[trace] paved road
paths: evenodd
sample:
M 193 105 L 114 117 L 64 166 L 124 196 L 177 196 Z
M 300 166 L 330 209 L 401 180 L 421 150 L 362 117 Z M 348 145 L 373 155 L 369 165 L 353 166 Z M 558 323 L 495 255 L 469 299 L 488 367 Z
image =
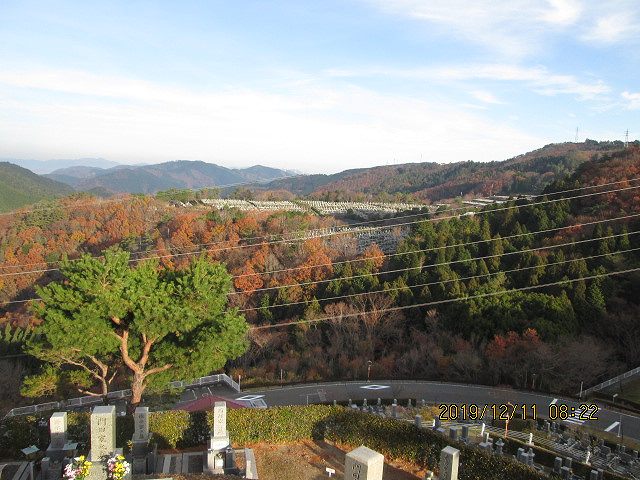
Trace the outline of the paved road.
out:
M 558 406 L 566 404 L 580 412 L 580 404 L 584 402 L 539 393 L 471 385 L 421 381 L 383 381 L 377 380 L 373 382 L 345 382 L 310 384 L 247 390 L 230 397 L 234 399 L 264 401 L 268 406 L 293 405 L 338 401 L 345 402 L 350 399 L 360 404 L 365 397 L 370 401 L 380 398 L 387 400 L 424 399 L 427 403 L 442 404 L 475 404 L 480 406 L 511 403 L 515 405 L 527 405 L 530 412 L 530 405 L 536 405 L 538 418 L 548 418 L 551 404 Z M 640 417 L 608 410 L 599 404 L 597 419 L 585 420 L 575 417 L 561 422 L 567 425 L 579 425 L 618 434 L 620 423 L 622 436 L 640 440 Z M 493 416 L 487 413 L 486 420 Z

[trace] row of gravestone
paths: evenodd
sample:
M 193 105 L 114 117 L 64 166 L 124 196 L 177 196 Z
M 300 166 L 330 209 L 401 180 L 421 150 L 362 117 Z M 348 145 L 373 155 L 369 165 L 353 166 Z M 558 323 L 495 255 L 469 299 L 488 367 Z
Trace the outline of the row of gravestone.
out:
M 345 461 L 344 480 L 383 480 L 384 457 L 383 455 L 362 445 L 346 455 Z M 461 452 L 453 447 L 449 446 L 441 450 L 438 480 L 458 480 L 459 458 Z M 428 472 L 425 477 L 425 480 L 434 479 L 433 472 Z
M 503 455 L 504 440 L 500 439 L 494 444 L 493 440 L 489 437 L 489 433 L 484 431 L 485 426 L 483 422 L 481 434 L 482 440 L 478 446 L 489 453 L 494 453 L 498 455 Z M 386 410 L 379 397 L 375 405 L 369 405 L 365 397 L 361 407 L 354 403 L 349 398 L 348 404 L 351 408 L 375 414 L 386 415 Z M 451 426 L 448 433 L 451 440 L 469 443 L 469 425 Z M 570 458 L 563 460 L 557 456 L 554 465 L 554 472 L 564 478 L 572 478 L 571 462 Z M 535 454 L 532 448 L 527 450 L 519 448 L 515 459 L 522 463 L 533 467 Z M 617 454 L 627 463 L 636 463 L 639 456 L 637 450 L 627 454 L 623 445 L 617 445 Z M 545 420 L 541 428 L 549 433 L 560 432 L 559 424 Z M 436 417 L 433 422 L 432 429 L 444 435 L 448 432 L 442 426 L 440 419 Z M 590 471 L 588 480 L 601 480 L 603 476 L 603 469 L 595 469 Z M 611 455 L 611 449 L 605 445 L 601 439 L 599 453 L 608 459 Z M 391 418 L 398 418 L 398 402 L 394 399 L 391 409 Z M 417 428 L 423 427 L 421 415 L 416 415 L 414 421 Z M 533 445 L 533 434 L 530 433 L 527 445 Z M 591 452 L 587 451 L 585 463 L 589 464 Z M 411 399 L 407 401 L 407 407 L 412 408 Z
M 90 415 L 90 451 L 87 460 L 93 463 L 88 480 L 103 480 L 107 478 L 107 466 L 106 461 L 109 457 L 122 454 L 122 449 L 116 449 L 116 412 L 114 406 L 96 406 Z M 77 443 L 69 441 L 67 427 L 67 412 L 55 412 L 50 419 L 50 443 L 46 451 L 46 455 L 41 461 L 42 480 L 56 480 L 61 477 L 63 468 L 77 453 Z M 216 402 L 214 408 L 214 423 L 209 442 L 209 447 L 206 453 L 204 472 L 219 474 L 240 473 L 235 464 L 235 456 L 230 444 L 229 434 L 226 428 L 226 402 Z M 133 474 L 154 473 L 155 463 L 155 455 L 150 450 L 149 411 L 148 407 L 137 407 L 134 413 L 134 430 L 131 453 L 129 457 Z M 248 478 L 252 478 L 255 467 L 253 452 L 249 450 L 247 457 Z M 37 447 L 30 447 L 22 451 L 27 455 L 37 451 Z
M 107 458 L 122 454 L 122 449 L 116 449 L 116 413 L 115 406 L 96 406 L 92 412 L 90 418 L 90 450 L 87 460 L 91 462 L 92 466 L 89 472 L 88 480 L 103 480 L 107 478 Z M 77 443 L 69 442 L 67 428 L 67 412 L 55 412 L 50 419 L 50 443 L 46 451 L 46 455 L 41 461 L 40 467 L 42 480 L 55 480 L 60 478 L 64 467 L 77 453 Z M 146 458 L 148 454 L 149 435 L 148 414 L 148 407 L 138 407 L 135 412 L 135 425 L 133 443 L 132 461 L 134 468 L 140 469 L 139 457 L 144 454 L 144 471 L 135 473 L 146 473 Z

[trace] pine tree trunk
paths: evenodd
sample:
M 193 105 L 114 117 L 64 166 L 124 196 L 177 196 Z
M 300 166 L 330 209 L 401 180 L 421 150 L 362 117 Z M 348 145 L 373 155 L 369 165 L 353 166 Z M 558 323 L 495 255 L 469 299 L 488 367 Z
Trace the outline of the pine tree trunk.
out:
M 101 378 L 100 381 L 101 383 L 102 395 L 105 396 L 108 394 L 108 384 L 105 378 Z
M 132 384 L 132 390 L 131 407 L 134 409 L 142 400 L 142 395 L 144 391 L 145 387 L 144 382 L 145 377 L 144 373 L 134 372 Z

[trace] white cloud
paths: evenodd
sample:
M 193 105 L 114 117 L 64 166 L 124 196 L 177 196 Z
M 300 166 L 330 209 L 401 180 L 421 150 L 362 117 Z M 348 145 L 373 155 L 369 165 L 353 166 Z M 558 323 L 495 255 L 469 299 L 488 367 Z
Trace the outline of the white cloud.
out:
M 626 102 L 626 108 L 630 110 L 636 110 L 640 109 L 640 92 L 634 93 L 629 92 L 625 90 L 621 95 Z
M 473 64 L 468 65 L 402 69 L 373 68 L 354 70 L 329 70 L 325 73 L 330 76 L 343 77 L 374 76 L 383 76 L 444 82 L 477 80 L 522 82 L 539 94 L 546 95 L 568 94 L 577 96 L 582 99 L 589 99 L 609 92 L 610 88 L 602 80 L 582 81 L 571 75 L 556 74 L 541 66 L 527 67 L 511 64 Z
M 579 19 L 583 12 L 583 7 L 577 0 L 548 0 L 549 8 L 542 11 L 541 20 L 552 24 L 565 25 L 572 25 Z
M 635 0 L 551 0 L 542 1 L 520 0 L 477 0 L 472 2 L 464 0 L 363 0 L 386 12 L 426 22 L 435 27 L 441 27 L 441 32 L 448 36 L 452 33 L 457 37 L 489 48 L 493 51 L 504 55 L 520 57 L 545 50 L 548 39 L 555 34 L 569 35 L 582 41 L 607 44 L 629 40 L 637 41 L 637 35 L 640 24 L 640 3 Z
M 584 41 L 595 43 L 613 44 L 624 40 L 632 36 L 640 34 L 640 24 L 629 11 L 620 11 L 622 12 L 612 13 L 598 18 L 595 22 L 582 37 Z
M 395 158 L 399 161 L 417 161 L 422 153 L 424 159 L 441 162 L 503 159 L 546 143 L 549 139 L 539 138 L 445 102 L 436 102 L 388 94 L 342 84 L 335 85 L 309 81 L 291 84 L 286 94 L 252 89 L 238 89 L 222 91 L 197 91 L 123 77 L 105 77 L 86 72 L 43 70 L 0 74 L 0 154 L 42 157 L 100 155 L 120 161 L 160 161 L 181 158 L 201 159 L 231 165 L 266 164 L 309 171 L 333 171 L 385 163 Z
M 491 104 L 502 104 L 503 102 L 498 99 L 493 93 L 483 90 L 474 90 L 468 93 L 479 101 L 484 103 Z
M 443 32 L 447 34 L 453 33 L 460 38 L 489 47 L 493 50 L 509 56 L 521 56 L 532 53 L 542 47 L 539 40 L 548 29 L 563 28 L 573 24 L 579 19 L 582 9 L 577 0 L 552 0 L 548 2 L 533 2 L 529 0 L 480 0 L 471 2 L 467 0 L 368 0 L 379 8 L 390 13 L 403 15 L 444 27 Z

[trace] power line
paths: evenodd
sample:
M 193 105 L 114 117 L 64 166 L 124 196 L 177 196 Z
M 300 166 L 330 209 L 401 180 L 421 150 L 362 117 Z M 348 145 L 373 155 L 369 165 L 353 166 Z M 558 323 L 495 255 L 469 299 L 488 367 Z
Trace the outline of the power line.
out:
M 508 270 L 501 270 L 497 272 L 471 276 L 418 284 L 408 285 L 355 294 L 335 296 L 331 297 L 319 298 L 317 302 L 323 302 L 342 299 L 376 294 L 428 286 L 444 284 L 481 278 L 491 276 L 496 276 L 500 274 L 505 274 L 535 269 L 558 265 L 604 257 L 618 255 L 640 250 L 640 247 L 605 254 L 601 254 L 549 263 L 542 265 L 531 266 Z M 298 305 L 305 305 L 309 303 L 308 301 L 298 301 L 264 307 L 255 307 L 240 309 L 237 312 L 242 313 L 252 311 L 260 311 L 266 308 L 268 309 L 286 307 Z
M 234 279 L 238 278 L 258 276 L 321 267 L 328 267 L 343 264 L 349 264 L 357 262 L 363 262 L 375 259 L 383 259 L 417 253 L 425 253 L 449 248 L 453 248 L 491 242 L 500 240 L 501 241 L 522 237 L 563 230 L 577 227 L 581 227 L 610 222 L 640 217 L 640 213 L 615 218 L 575 224 L 536 231 L 493 238 L 448 245 L 413 250 L 360 258 L 329 263 L 287 268 L 262 272 L 256 272 L 252 274 L 242 274 L 230 276 Z
M 214 249 L 202 249 L 191 252 L 174 253 L 164 255 L 152 256 L 130 259 L 130 263 L 146 260 L 171 258 L 224 251 L 287 243 L 302 242 L 310 238 L 292 238 L 253 244 L 236 245 L 224 248 Z M 613 193 L 640 188 L 640 185 L 623 188 L 575 196 L 530 203 L 523 205 L 514 205 L 505 207 L 495 208 L 474 212 L 474 215 L 478 215 L 520 208 L 521 207 L 529 207 L 593 196 Z M 435 218 L 428 218 L 415 221 L 383 226 L 370 227 L 367 229 L 359 231 L 344 230 L 316 235 L 312 238 L 321 238 L 339 235 L 357 234 L 366 231 L 371 231 L 385 229 L 394 228 L 426 222 L 432 222 L 456 218 L 460 215 L 454 215 Z M 45 273 L 59 270 L 59 268 L 54 268 L 50 269 L 43 269 L 24 272 L 17 272 L 6 274 L 0 274 L 0 276 L 4 276 L 22 274 Z M 0 268 L 16 268 L 19 266 L 29 266 L 29 264 L 24 264 L 20 265 L 8 265 L 0 266 Z M 229 241 L 218 242 L 198 244 L 198 246 L 222 244 Z M 303 230 L 289 233 L 308 234 L 308 231 Z M 58 262 L 42 262 L 38 264 L 60 263 Z M 82 258 L 69 260 L 72 262 L 82 260 Z M 100 255 L 93 258 L 102 258 Z M 267 238 L 265 237 L 255 237 L 258 238 Z
M 568 193 L 581 190 L 585 190 L 618 184 L 640 181 L 640 177 L 605 183 L 595 185 L 580 187 L 538 195 L 539 197 L 544 196 Z M 379 219 L 360 222 L 356 223 L 336 225 L 325 228 L 353 227 L 391 220 L 396 220 L 406 218 L 410 218 L 432 214 L 432 213 L 418 213 L 400 216 L 396 216 L 390 219 Z M 11 265 L 0 266 L 0 268 L 9 268 L 21 266 L 46 265 L 59 262 L 35 262 L 27 264 Z M 241 238 L 241 240 L 257 240 L 280 236 L 284 234 L 271 234 L 267 235 Z M 446 212 L 463 211 L 473 210 L 474 206 L 467 206 L 446 210 Z M 227 243 L 227 241 L 211 242 L 193 245 L 199 247 Z M 156 249 L 143 252 L 129 252 L 133 254 L 150 253 L 162 251 L 164 249 Z M 300 231 L 289 232 L 289 234 L 304 234 L 308 230 L 298 230 Z M 534 206 L 542 203 L 535 202 L 527 204 L 527 206 Z M 390 228 L 396 225 L 384 225 L 379 228 Z M 437 219 L 457 218 L 457 216 L 452 217 L 441 217 Z M 611 192 L 597 192 L 592 195 L 608 193 Z M 577 197 L 563 198 L 565 200 L 569 200 Z M 519 206 L 515 205 L 507 208 L 518 208 Z M 490 211 L 500 211 L 505 209 L 495 209 Z M 509 201 L 517 201 L 521 199 L 517 198 Z M 477 215 L 485 212 L 476 212 Z M 256 246 L 259 244 L 253 244 L 252 246 Z M 287 179 L 292 177 L 283 177 Z M 438 212 L 433 212 L 434 215 Z
M 350 227 L 351 228 L 385 221 L 411 218 L 428 215 L 436 214 L 439 212 L 423 212 L 406 215 L 396 216 L 391 218 L 371 220 L 360 222 L 331 226 L 322 228 Z M 604 183 L 596 185 L 580 187 L 537 195 L 538 197 L 568 193 L 577 191 L 603 187 L 622 183 L 635 182 L 640 181 L 640 177 L 632 179 Z M 281 236 L 283 234 L 271 234 L 259 236 L 247 237 L 240 240 L 258 240 Z M 448 209 L 441 213 L 448 213 L 458 211 L 465 211 L 474 210 L 472 205 Z M 195 246 L 207 246 L 224 243 L 224 241 L 198 244 Z M 308 230 L 298 230 L 300 231 L 289 232 L 289 234 L 306 233 Z M 396 225 L 383 225 L 379 228 L 390 228 Z M 148 250 L 144 253 L 151 253 L 162 250 Z M 524 200 L 520 198 L 516 198 L 507 201 L 513 201 Z M 441 217 L 438 219 L 456 218 L 457 216 L 452 217 Z M 534 202 L 526 205 L 531 206 L 539 203 Z M 609 192 L 598 192 L 593 194 L 605 193 Z M 508 208 L 518 208 L 515 205 Z M 567 200 L 573 199 L 571 198 L 564 198 Z M 484 212 L 475 212 L 479 214 Z
M 311 285 L 341 280 L 347 280 L 364 277 L 381 275 L 389 273 L 396 273 L 419 269 L 424 269 L 455 264 L 508 256 L 558 248 L 565 246 L 591 242 L 640 233 L 638 231 L 630 233 L 624 233 L 589 239 L 586 239 L 535 248 L 478 257 L 474 257 L 467 259 L 454 260 L 445 262 L 393 270 L 389 270 L 371 273 L 306 282 L 300 282 L 291 284 L 260 288 L 252 290 L 248 292 L 230 292 L 229 295 L 249 295 L 257 292 L 274 290 L 282 288 Z
M 419 269 L 427 269 L 454 264 L 470 262 L 539 251 L 553 249 L 566 246 L 620 237 L 626 235 L 631 236 L 640 233 L 640 231 L 617 234 L 596 238 L 579 240 L 575 241 L 523 250 L 466 259 L 454 260 L 434 264 L 424 265 L 393 270 L 388 270 L 350 276 L 306 282 L 302 282 L 255 289 L 248 292 L 240 292 L 242 291 L 231 292 L 227 295 L 250 295 L 257 292 L 268 291 L 291 287 L 312 285 L 341 280 L 350 280 L 354 279 L 393 273 L 397 273 Z M 1 305 L 24 303 L 41 300 L 39 298 L 0 302 Z
M 500 295 L 522 291 L 526 291 L 531 290 L 581 281 L 618 275 L 640 271 L 640 267 L 621 271 L 611 272 L 573 279 L 564 280 L 556 282 L 505 290 L 497 292 L 492 292 L 465 297 L 449 299 L 397 307 L 375 310 L 375 314 L 385 313 L 413 308 L 419 308 L 470 300 Z M 309 319 L 292 321 L 271 325 L 255 326 L 250 328 L 251 331 L 277 328 L 301 324 L 306 324 L 317 323 L 332 320 L 338 320 L 365 315 L 373 312 L 365 311 L 366 312 L 349 313 L 338 316 L 324 317 L 313 319 Z
M 640 271 L 640 267 L 613 272 L 609 272 L 585 277 L 563 280 L 555 282 L 505 290 L 497 292 L 492 292 L 465 297 L 449 299 L 397 307 L 375 310 L 376 314 L 398 311 L 414 308 L 418 308 L 445 304 L 495 296 L 522 291 L 527 291 L 546 287 L 572 283 L 628 273 Z M 323 317 L 314 319 L 299 320 L 270 325 L 255 326 L 250 328 L 251 331 L 277 328 L 301 324 L 305 324 L 318 323 L 330 320 L 340 320 L 365 315 L 373 312 L 367 311 L 362 312 L 349 313 L 338 316 Z M 27 354 L 20 354 L 14 356 L 27 356 Z
M 431 306 L 471 300 L 479 298 L 483 298 L 523 291 L 533 290 L 546 287 L 572 283 L 628 273 L 640 271 L 640 267 L 614 272 L 609 272 L 585 277 L 563 280 L 555 282 L 505 290 L 497 292 L 492 292 L 470 296 L 436 301 L 384 309 L 374 310 L 377 314 Z M 301 324 L 305 324 L 318 323 L 330 320 L 340 320 L 365 315 L 373 312 L 367 311 L 362 312 L 349 313 L 338 316 L 323 317 L 314 319 L 299 320 L 270 325 L 255 326 L 250 328 L 251 331 L 277 328 Z M 27 356 L 27 354 L 20 354 L 14 356 Z
M 343 264 L 367 261 L 374 259 L 387 258 L 417 253 L 434 251 L 448 248 L 452 248 L 502 240 L 506 240 L 540 234 L 560 231 L 571 228 L 587 226 L 616 221 L 640 217 L 640 213 L 620 216 L 619 217 L 575 224 L 536 231 L 510 235 L 505 237 L 485 239 L 455 244 L 408 251 L 383 255 L 373 256 L 365 258 L 340 261 L 330 263 L 293 267 L 262 272 L 256 272 L 252 274 L 240 274 L 231 276 L 232 279 L 239 278 L 265 275 L 290 271 L 302 270 L 311 268 L 328 267 Z M 55 271 L 60 268 L 52 269 L 37 270 L 18 272 L 0 273 L 0 277 L 9 276 L 14 276 Z

